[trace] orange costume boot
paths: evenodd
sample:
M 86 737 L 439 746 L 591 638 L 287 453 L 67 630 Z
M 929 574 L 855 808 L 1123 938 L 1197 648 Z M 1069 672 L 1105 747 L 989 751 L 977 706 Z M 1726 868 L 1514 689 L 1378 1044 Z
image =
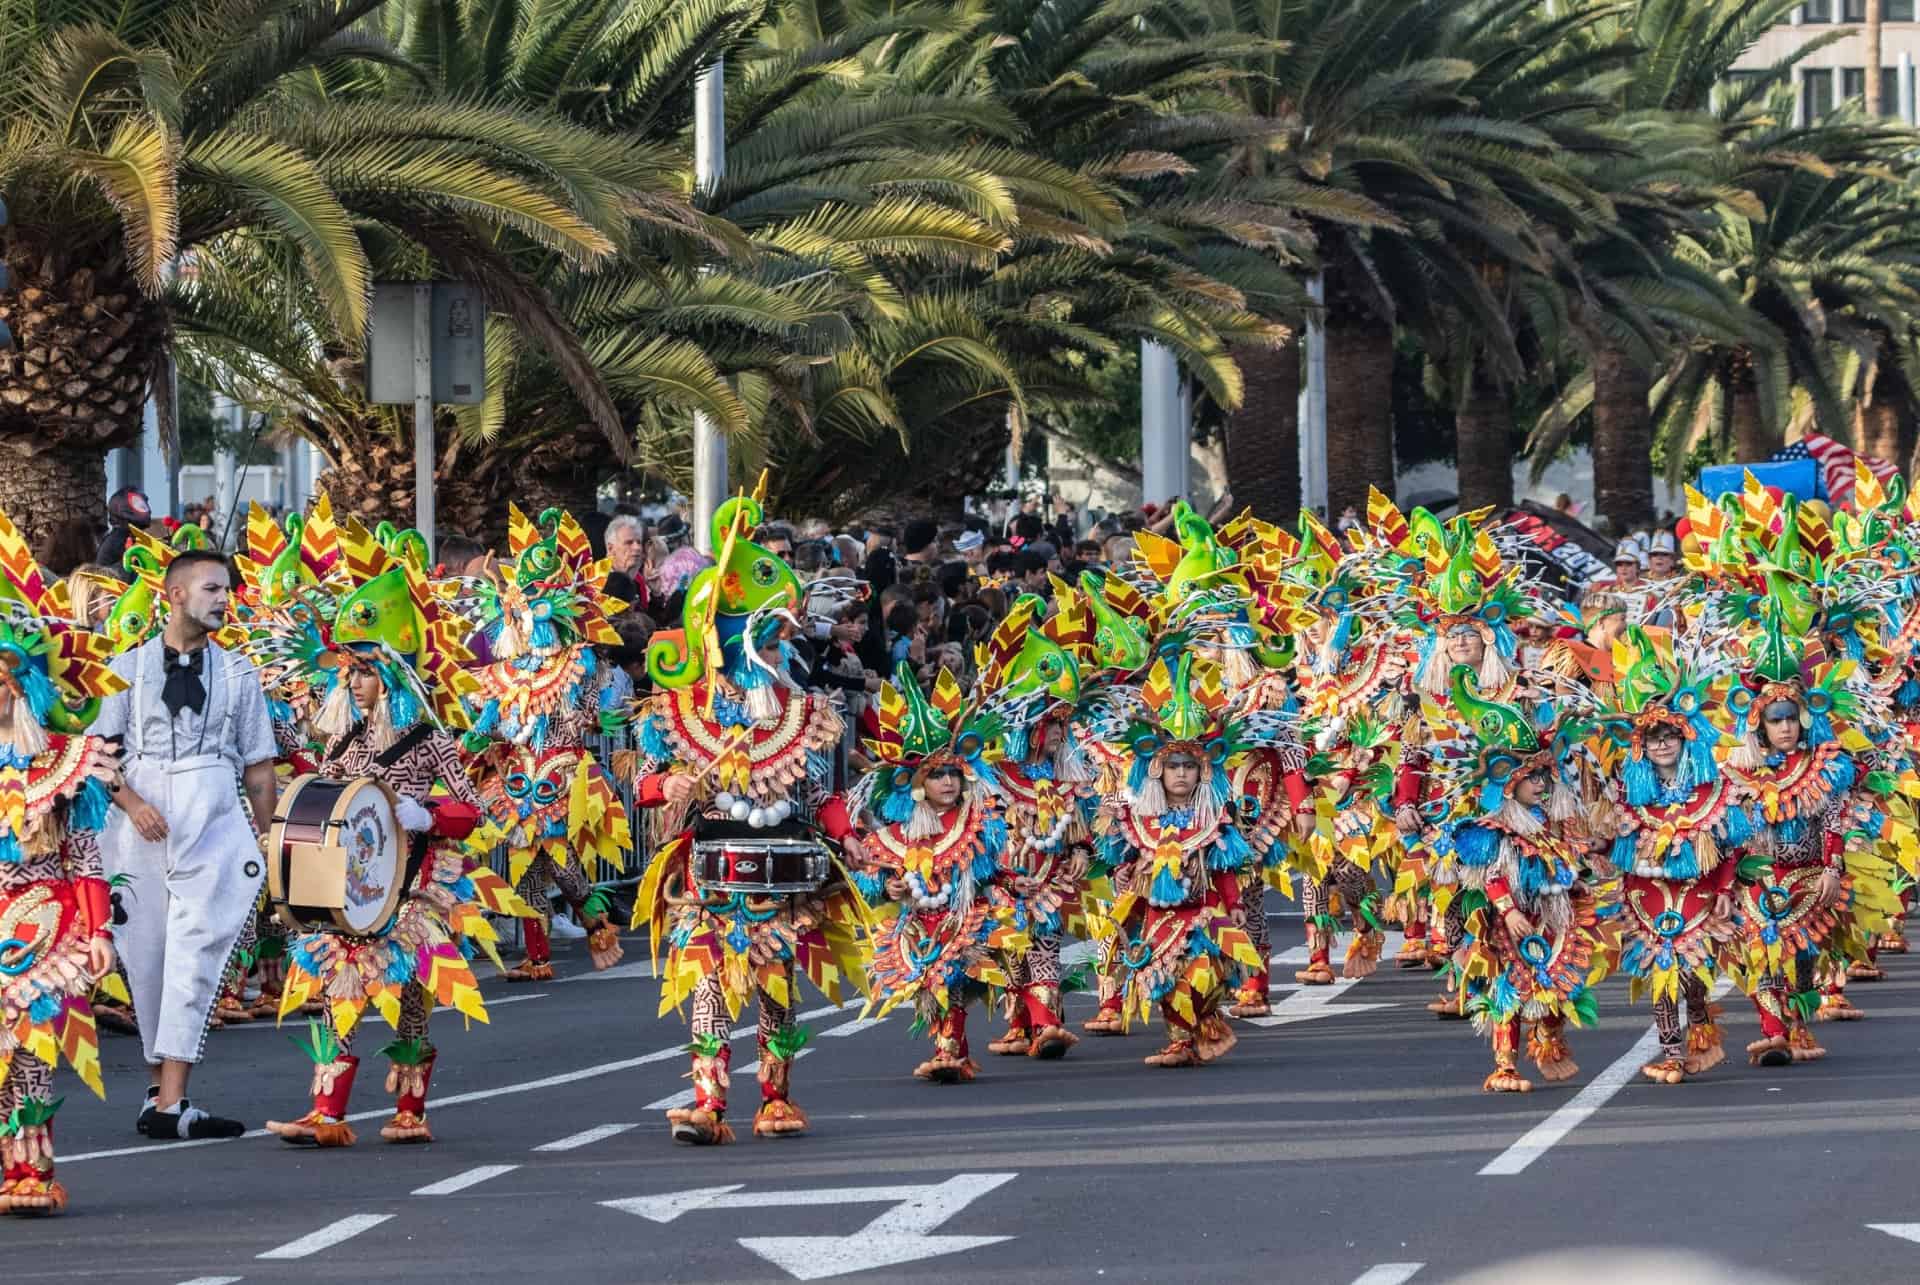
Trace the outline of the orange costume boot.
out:
M 692 1055 L 689 1077 L 693 1080 L 694 1102 L 690 1107 L 669 1109 L 666 1113 L 674 1142 L 685 1145 L 725 1145 L 735 1141 L 733 1130 L 725 1121 L 726 1093 L 730 1080 L 731 1047 L 725 1039 L 711 1033 L 695 1035 L 689 1047 Z

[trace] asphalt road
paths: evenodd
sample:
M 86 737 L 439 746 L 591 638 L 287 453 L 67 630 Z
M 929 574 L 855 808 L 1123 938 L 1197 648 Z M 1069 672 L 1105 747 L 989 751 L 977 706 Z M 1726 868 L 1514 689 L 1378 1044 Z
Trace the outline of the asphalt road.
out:
M 734 1093 L 738 1146 L 696 1150 L 672 1146 L 660 1113 L 685 1086 L 680 1018 L 655 1018 L 658 996 L 636 939 L 620 972 L 594 976 L 578 943 L 557 943 L 560 981 L 523 988 L 488 982 L 493 1024 L 462 1031 L 457 1014 L 436 1017 L 435 1144 L 404 1147 L 381 1144 L 383 1063 L 370 1056 L 355 1099 L 362 1141 L 349 1151 L 294 1150 L 265 1135 L 212 1144 L 151 1144 L 132 1129 L 143 1080 L 133 1039 L 106 1038 L 107 1104 L 63 1076 L 59 1171 L 73 1198 L 65 1218 L 0 1222 L 8 1282 L 78 1279 L 210 1285 L 305 1281 L 754 1281 L 838 1278 L 983 1281 L 1271 1281 L 1429 1285 L 1541 1251 L 1600 1248 L 1601 1280 L 1704 1281 L 1715 1264 L 1745 1280 L 1920 1281 L 1920 1091 L 1920 956 L 1887 960 L 1888 981 L 1853 989 L 1870 1020 L 1820 1028 L 1830 1058 L 1781 1070 L 1749 1069 L 1738 1052 L 1758 1026 L 1737 994 L 1727 1001 L 1728 1064 L 1677 1089 L 1648 1085 L 1636 1075 L 1649 1016 L 1609 984 L 1598 1029 L 1572 1034 L 1580 1075 L 1526 1095 L 1482 1095 L 1487 1048 L 1466 1026 L 1427 1015 L 1431 978 L 1388 970 L 1349 987 L 1294 988 L 1299 920 L 1276 922 L 1276 1023 L 1240 1026 L 1240 1047 L 1215 1067 L 1165 1071 L 1141 1065 L 1158 1033 L 1086 1040 L 1060 1063 L 989 1057 L 973 1085 L 934 1087 L 908 1075 L 925 1048 L 902 1014 L 872 1024 L 816 1000 L 806 1017 L 815 1034 L 794 1081 L 814 1129 L 797 1140 L 754 1141 L 745 1127 L 758 1096 L 743 1037 Z M 194 1097 L 251 1125 L 302 1110 L 308 1063 L 281 1032 L 262 1022 L 214 1034 Z M 1637 1249 L 1695 1252 L 1692 1266 L 1628 1265 Z M 1536 1284 L 1585 1279 L 1563 1258 L 1518 1277 Z M 977 1051 L 998 1030 L 976 1008 Z M 1076 1024 L 1093 1001 L 1068 1000 Z

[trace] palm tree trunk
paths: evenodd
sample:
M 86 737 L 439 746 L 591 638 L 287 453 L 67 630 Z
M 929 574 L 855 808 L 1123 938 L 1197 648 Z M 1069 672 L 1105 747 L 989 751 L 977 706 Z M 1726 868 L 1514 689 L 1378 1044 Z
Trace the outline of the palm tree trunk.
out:
M 1860 404 L 1857 411 L 1856 438 L 1862 453 L 1894 464 L 1903 469 L 1912 447 L 1906 431 L 1907 427 L 1892 398 L 1877 395 Z
M 104 452 L 83 448 L 55 449 L 24 456 L 0 449 L 0 509 L 20 530 L 31 547 L 55 526 L 74 517 L 95 519 L 103 516 L 106 493 Z
M 1593 453 L 1596 511 L 1609 517 L 1618 531 L 1629 531 L 1654 521 L 1652 461 L 1652 436 L 1649 409 L 1650 381 L 1646 372 L 1612 344 L 1602 343 L 1594 356 Z
M 1369 486 L 1376 486 L 1390 497 L 1395 494 L 1392 411 L 1393 333 L 1391 326 L 1357 310 L 1335 308 L 1330 304 L 1326 331 L 1327 353 L 1327 431 L 1328 517 L 1334 521 L 1349 507 L 1364 516 Z
M 1507 393 L 1482 375 L 1477 367 L 1469 372 L 1466 398 L 1456 413 L 1456 456 L 1460 507 L 1463 511 L 1490 505 L 1502 509 L 1511 507 L 1514 498 L 1511 439 L 1512 420 Z
M 1865 0 L 1864 51 L 1864 103 L 1867 115 L 1876 119 L 1883 114 L 1881 73 L 1883 50 L 1883 0 Z
M 1234 353 L 1245 381 L 1243 405 L 1227 417 L 1225 449 L 1228 481 L 1237 504 L 1250 507 L 1257 518 L 1278 523 L 1291 523 L 1300 503 L 1298 398 L 1301 384 L 1301 347 L 1295 342 L 1280 349 L 1246 346 Z
M 1765 461 L 1781 444 L 1763 418 L 1755 376 L 1751 363 L 1742 353 L 1736 358 L 1728 380 L 1730 429 L 1736 462 L 1747 463 Z

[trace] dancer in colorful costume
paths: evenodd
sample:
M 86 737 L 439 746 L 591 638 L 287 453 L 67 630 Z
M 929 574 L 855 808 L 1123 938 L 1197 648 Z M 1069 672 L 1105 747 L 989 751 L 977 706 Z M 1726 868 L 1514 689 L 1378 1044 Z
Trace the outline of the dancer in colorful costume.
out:
M 1073 589 L 1062 584 L 1057 612 L 1043 623 L 1035 622 L 1041 600 L 1023 596 L 980 649 L 979 697 L 1004 729 L 994 750 L 999 759 L 993 775 L 1008 837 L 997 880 L 1027 947 L 1004 955 L 1008 1032 L 987 1046 L 992 1053 L 1048 1059 L 1063 1056 L 1078 1040 L 1064 1028 L 1061 1001 L 1061 937 L 1076 921 L 1083 924 L 1082 903 L 1091 854 L 1089 828 L 1095 771 L 1084 750 L 1071 736 L 1071 721 L 1080 693 L 1079 668 L 1074 652 L 1092 647 L 1092 622 Z
M 332 779 L 379 778 L 397 798 L 397 818 L 408 835 L 417 870 L 392 920 L 371 936 L 312 930 L 291 936 L 280 1018 L 315 1000 L 325 1004 L 324 1022 L 313 1022 L 306 1051 L 313 1062 L 310 1111 L 291 1122 L 268 1121 L 267 1128 L 289 1143 L 341 1148 L 357 1141 L 346 1115 L 360 1060 L 352 1051 L 359 1022 L 371 1006 L 399 1035 L 384 1051 L 392 1064 L 385 1085 L 397 1102 L 380 1136 L 395 1143 L 432 1141 L 426 1101 L 437 1056 L 427 1026 L 436 1002 L 483 1022 L 488 1018 L 469 959 L 476 948 L 500 966 L 488 914 L 525 915 L 531 913 L 506 883 L 463 846 L 484 814 L 450 729 L 465 726 L 464 696 L 472 690 L 460 621 L 443 606 L 417 568 L 392 556 L 359 523 L 350 521 L 339 535 L 339 559 L 313 584 L 301 584 L 282 601 L 261 603 L 248 617 L 248 648 L 269 691 L 320 703 L 307 720 L 312 737 L 324 747 L 316 771 Z
M 1265 966 L 1246 928 L 1238 877 L 1254 856 L 1239 826 L 1231 767 L 1248 751 L 1292 741 L 1290 720 L 1274 714 L 1235 716 L 1215 664 L 1188 652 L 1172 664 L 1157 659 L 1139 689 L 1118 691 L 1095 728 L 1109 754 L 1125 763 L 1124 790 L 1102 810 L 1096 836 L 1119 892 L 1108 927 L 1122 937 L 1117 950 L 1123 1016 L 1146 1018 L 1157 1006 L 1170 1038 L 1165 1048 L 1145 1059 L 1152 1066 L 1187 1067 L 1217 1060 L 1237 1041 L 1221 1010 L 1235 968 L 1255 971 Z
M 792 1016 L 801 975 L 836 1004 L 865 982 L 856 936 L 865 919 L 861 898 L 835 873 L 812 891 L 766 895 L 707 886 L 696 867 L 696 837 L 734 833 L 831 840 L 854 863 L 865 856 L 842 798 L 835 790 L 834 756 L 842 735 L 842 720 L 826 698 L 799 690 L 788 675 L 787 631 L 801 629 L 802 586 L 788 564 L 744 535 L 765 520 L 759 493 L 728 500 L 714 515 L 712 536 L 719 558 L 690 582 L 681 629 L 654 635 L 646 660 L 658 693 L 641 706 L 637 803 L 665 809 L 666 829 L 677 834 L 654 855 L 641 880 L 632 922 L 649 925 L 656 974 L 662 978 L 661 1014 L 691 999 L 693 1103 L 666 1112 L 674 1140 L 693 1146 L 733 1142 L 727 1111 L 733 1023 L 749 998 L 758 1002 L 758 1071 L 762 1100 L 752 1128 L 758 1137 L 789 1137 L 807 1128 L 806 1114 L 791 1100 L 791 1064 L 807 1038 Z
M 1513 623 L 1538 613 L 1521 568 L 1504 560 L 1480 514 L 1462 515 L 1443 529 L 1431 516 L 1419 510 L 1387 549 L 1400 566 L 1403 627 L 1425 637 L 1411 680 L 1419 708 L 1407 721 L 1393 796 L 1396 826 L 1407 843 L 1393 890 L 1407 934 L 1399 960 L 1403 967 L 1418 963 L 1417 933 L 1426 928 L 1425 962 L 1442 967 L 1461 939 L 1462 915 L 1452 906 L 1458 875 L 1446 844 L 1435 844 L 1435 825 L 1441 818 L 1440 782 L 1428 770 L 1437 759 L 1475 753 L 1471 716 L 1458 706 L 1451 671 L 1464 665 L 1473 674 L 1476 699 L 1500 703 L 1513 699 L 1520 682 Z M 1433 1000 L 1427 1008 L 1442 1017 L 1465 1015 L 1458 989 Z
M 1603 943 L 1594 896 L 1581 877 L 1587 835 L 1577 801 L 1566 788 L 1560 764 L 1584 735 L 1578 725 L 1537 732 L 1519 706 L 1481 698 L 1470 667 L 1461 663 L 1451 669 L 1452 709 L 1464 718 L 1481 748 L 1468 759 L 1449 755 L 1436 763 L 1435 777 L 1452 816 L 1435 837 L 1436 850 L 1450 850 L 1460 889 L 1452 906 L 1464 929 L 1454 960 L 1476 1028 L 1491 1034 L 1495 1067 L 1482 1084 L 1487 1092 L 1528 1092 L 1533 1085 L 1517 1071 L 1524 1027 L 1527 1051 L 1549 1083 L 1567 1079 L 1578 1073 L 1565 1040 L 1564 1027 L 1590 1025 L 1595 1018 L 1595 956 Z
M 0 513 L 0 1213 L 49 1214 L 64 1210 L 68 1193 L 54 1177 L 53 1118 L 61 1103 L 51 1095 L 55 1067 L 63 1056 L 87 1087 L 103 1097 L 96 1027 L 88 1002 L 93 985 L 114 968 L 109 887 L 103 873 L 98 838 L 109 803 L 107 783 L 118 778 L 116 757 L 106 741 L 84 734 L 102 699 L 127 685 L 106 667 L 112 648 L 105 637 L 71 622 L 66 586 L 43 573 L 10 520 Z
M 1816 969 L 1825 944 L 1846 934 L 1855 881 L 1848 871 L 1848 832 L 1853 827 L 1858 768 L 1852 749 L 1867 749 L 1867 742 L 1846 722 L 1861 695 L 1847 685 L 1858 667 L 1847 659 L 1818 665 L 1804 678 L 1800 653 L 1786 638 L 1778 612 L 1772 611 L 1752 642 L 1743 675 L 1745 687 L 1728 698 L 1743 740 L 1727 757 L 1725 769 L 1739 803 L 1749 809 L 1754 833 L 1742 852 L 1753 861 L 1753 872 L 1742 890 L 1746 986 L 1761 1020 L 1762 1038 L 1748 1045 L 1749 1061 L 1765 1067 L 1821 1059 L 1826 1053 L 1806 1025 L 1821 1005 Z
M 995 722 L 966 707 L 958 682 L 942 667 L 930 693 L 922 693 L 906 662 L 882 690 L 878 709 L 882 737 L 866 745 L 881 766 L 862 783 L 867 811 L 883 823 L 868 836 L 868 863 L 853 876 L 869 902 L 892 902 L 894 914 L 882 918 L 870 944 L 869 1009 L 882 1015 L 907 1002 L 933 1037 L 933 1056 L 915 1067 L 914 1076 L 941 1084 L 971 1081 L 980 1069 L 971 1057 L 966 1034 L 966 1006 L 992 986 L 1010 986 L 1000 960 L 1025 956 L 1032 939 L 1017 923 L 1042 891 L 1029 874 L 1017 900 L 1007 856 L 1007 827 L 990 800 L 997 778 L 982 756 L 1000 731 Z M 1034 1056 L 1060 1056 L 1073 1041 L 1062 1028 L 1056 1007 L 1032 1013 L 1029 1040 L 1044 1041 L 1047 1050 Z
M 1721 715 L 1729 667 L 1723 661 L 1726 638 L 1676 641 L 1668 632 L 1633 626 L 1612 647 L 1612 697 L 1605 723 L 1619 757 L 1602 812 L 1614 831 L 1611 862 L 1620 871 L 1626 940 L 1618 968 L 1629 976 L 1629 1000 L 1651 993 L 1661 1051 L 1641 1072 L 1655 1083 L 1675 1085 L 1724 1061 L 1722 1037 L 1709 993 L 1739 935 L 1733 915 L 1738 851 L 1752 839 L 1748 818 L 1720 769 Z
M 1303 735 L 1310 752 L 1306 771 L 1313 788 L 1316 827 L 1306 842 L 1317 850 L 1328 873 L 1305 888 L 1309 963 L 1294 975 L 1304 985 L 1327 985 L 1335 981 L 1330 959 L 1337 926 L 1332 909 L 1336 893 L 1351 917 L 1354 935 L 1341 969 L 1345 978 L 1365 977 L 1375 971 L 1384 941 L 1375 870 L 1392 870 L 1402 843 L 1389 813 L 1401 752 L 1396 733 L 1406 722 L 1406 705 L 1402 690 L 1412 659 L 1411 643 L 1390 618 L 1391 595 L 1381 593 L 1360 574 L 1371 554 L 1343 554 L 1336 539 L 1309 514 L 1301 513 L 1300 557 L 1287 568 L 1288 602 L 1285 626 L 1300 639 L 1295 685 L 1299 693 Z M 1384 498 L 1377 492 L 1370 513 L 1380 527 Z
M 570 514 L 552 508 L 541 513 L 537 524 L 509 507 L 509 562 L 490 579 L 454 582 L 457 605 L 476 622 L 489 662 L 475 668 L 474 731 L 524 748 L 526 753 L 504 752 L 486 760 L 493 769 L 486 793 L 515 822 L 508 832 L 509 869 L 516 891 L 537 913 L 525 923 L 526 959 L 507 974 L 513 982 L 552 980 L 548 886 L 556 886 L 589 931 L 589 948 L 600 967 L 618 954 L 616 929 L 605 919 L 605 902 L 591 892 L 596 873 L 619 874 L 631 841 L 628 818 L 611 778 L 586 748 L 586 738 L 606 723 L 623 722 L 625 711 L 602 711 L 595 645 L 617 646 L 621 640 L 606 618 L 625 606 L 603 594 L 611 562 L 593 559 L 588 539 Z

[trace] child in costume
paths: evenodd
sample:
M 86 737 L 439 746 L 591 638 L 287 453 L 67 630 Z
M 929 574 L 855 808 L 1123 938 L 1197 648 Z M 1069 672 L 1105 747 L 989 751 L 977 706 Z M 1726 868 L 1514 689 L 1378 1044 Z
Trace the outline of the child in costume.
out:
M 53 1214 L 66 1209 L 68 1193 L 54 1177 L 53 1118 L 61 1103 L 51 1095 L 55 1066 L 62 1056 L 92 1091 L 104 1097 L 90 991 L 115 966 L 109 890 L 97 841 L 108 805 L 107 783 L 118 779 L 116 758 L 106 741 L 84 734 L 103 697 L 126 687 L 105 665 L 112 650 L 106 638 L 71 621 L 65 584 L 54 581 L 38 567 L 16 527 L 0 513 L 0 1214 Z
M 923 694 L 905 661 L 879 698 L 881 738 L 867 742 L 870 754 L 883 765 L 865 781 L 869 812 L 881 822 L 867 837 L 868 862 L 853 875 L 868 902 L 892 902 L 893 910 L 872 936 L 869 965 L 870 1008 L 881 1014 L 909 1002 L 933 1038 L 933 1056 L 915 1067 L 914 1076 L 941 1084 L 972 1081 L 979 1068 L 969 1055 L 965 1008 L 989 986 L 1010 985 L 999 960 L 1026 955 L 1031 937 L 1015 923 L 1036 899 L 1039 888 L 1027 874 L 1017 902 L 1006 865 L 1007 827 L 989 798 L 993 773 L 981 756 L 998 729 L 970 720 L 958 682 L 943 667 L 930 693 Z M 1030 1039 L 1044 1040 L 1057 1057 L 1071 1045 L 1055 1010 L 1042 1010 Z
M 1004 729 L 994 751 L 1000 758 L 992 774 L 1008 839 L 996 880 L 1027 946 L 1003 955 L 1008 1032 L 987 1046 L 992 1054 L 1050 1059 L 1063 1056 L 1078 1040 L 1064 1028 L 1061 1001 L 1061 939 L 1070 922 L 1079 918 L 1091 853 L 1087 804 L 1095 774 L 1084 750 L 1070 736 L 1071 718 L 1080 693 L 1079 666 L 1073 651 L 1091 647 L 1090 620 L 1073 589 L 1063 586 L 1057 612 L 1036 626 L 1037 598 L 1022 597 L 981 648 L 977 691 Z
M 568 512 L 546 509 L 536 522 L 509 506 L 509 560 L 489 580 L 455 581 L 451 592 L 475 625 L 486 662 L 475 666 L 474 732 L 522 747 L 530 754 L 505 753 L 485 761 L 494 769 L 485 793 L 518 822 L 507 833 L 510 872 L 516 891 L 537 913 L 525 923 L 526 959 L 508 972 L 508 981 L 552 980 L 549 886 L 556 886 L 583 922 L 597 964 L 617 954 L 617 934 L 590 888 L 598 866 L 619 874 L 631 841 L 625 809 L 607 773 L 585 747 L 588 734 L 624 722 L 626 712 L 601 710 L 598 646 L 619 646 L 620 638 L 607 619 L 624 606 L 602 592 L 612 564 L 594 560 L 587 537 Z M 544 799 L 538 796 L 554 789 L 565 793 Z
M 1650 992 L 1661 1051 L 1641 1071 L 1652 1082 L 1674 1086 L 1719 1064 L 1725 1055 L 1709 992 L 1738 936 L 1733 914 L 1738 852 L 1751 838 L 1747 811 L 1736 803 L 1718 762 L 1724 730 L 1716 720 L 1724 693 L 1726 666 L 1719 659 L 1724 640 L 1677 642 L 1667 632 L 1633 626 L 1612 647 L 1608 731 L 1624 751 L 1608 785 L 1602 816 L 1613 828 L 1611 862 L 1621 875 L 1625 940 L 1618 968 L 1630 977 L 1629 999 Z
M 392 1143 L 431 1142 L 426 1101 L 437 1056 L 427 1025 L 436 1002 L 485 1022 L 486 1011 L 469 960 L 475 947 L 499 964 L 488 914 L 530 914 L 504 881 L 460 847 L 484 815 L 449 727 L 465 726 L 463 696 L 472 689 L 458 624 L 413 565 L 395 558 L 360 524 L 350 521 L 340 535 L 340 557 L 314 585 L 303 585 L 282 604 L 262 604 L 248 617 L 248 647 L 268 688 L 320 699 L 308 721 L 312 735 L 324 748 L 316 770 L 329 779 L 379 778 L 397 799 L 396 816 L 412 849 L 407 890 L 391 920 L 369 936 L 313 930 L 291 936 L 280 1017 L 316 1000 L 326 1006 L 305 1050 L 313 1062 L 310 1111 L 291 1121 L 269 1121 L 265 1127 L 288 1143 L 350 1147 L 357 1139 L 346 1118 L 360 1060 L 352 1051 L 360 1020 L 370 1005 L 399 1035 L 384 1051 L 392 1063 L 385 1086 L 397 1101 L 381 1136 Z
M 1108 928 L 1122 936 L 1117 949 L 1122 1015 L 1146 1018 L 1157 1006 L 1170 1038 L 1163 1049 L 1145 1059 L 1150 1066 L 1187 1067 L 1214 1061 L 1233 1048 L 1236 1038 L 1221 1011 L 1235 969 L 1257 970 L 1264 965 L 1244 924 L 1249 910 L 1241 905 L 1239 875 L 1253 855 L 1239 825 L 1230 764 L 1248 751 L 1288 738 L 1284 724 L 1270 715 L 1233 717 L 1218 668 L 1188 652 L 1173 664 L 1157 659 L 1139 689 L 1114 702 L 1102 717 L 1099 734 L 1111 753 L 1127 761 L 1124 790 L 1104 807 L 1095 831 L 1103 858 L 1113 869 L 1117 896 Z
M 1725 769 L 1738 804 L 1749 809 L 1752 833 L 1741 854 L 1753 859 L 1754 873 L 1741 889 L 1746 983 L 1761 1022 L 1762 1037 L 1747 1047 L 1751 1063 L 1769 1067 L 1822 1058 L 1825 1052 L 1806 1025 L 1820 1005 L 1816 968 L 1825 944 L 1843 937 L 1854 884 L 1846 856 L 1859 768 L 1837 729 L 1856 697 L 1845 686 L 1854 664 L 1844 660 L 1815 667 L 1811 680 L 1803 678 L 1801 656 L 1784 634 L 1779 614 L 1771 611 L 1752 644 L 1742 675 L 1745 685 L 1728 702 L 1740 722 L 1741 743 L 1727 756 Z
M 1487 1092 L 1528 1092 L 1533 1085 L 1517 1071 L 1523 1030 L 1527 1033 L 1527 1051 L 1549 1083 L 1578 1074 L 1564 1037 L 1565 1025 L 1587 1026 L 1596 1018 L 1591 971 L 1597 949 L 1603 944 L 1594 896 L 1581 878 L 1586 833 L 1560 767 L 1573 739 L 1536 731 L 1518 706 L 1483 699 L 1475 689 L 1472 669 L 1463 664 L 1452 669 L 1453 708 L 1465 717 L 1481 749 L 1468 760 L 1452 759 L 1437 774 L 1455 818 L 1442 827 L 1435 846 L 1450 850 L 1459 878 L 1455 905 L 1464 930 L 1454 959 L 1476 1027 L 1491 1034 L 1495 1067 L 1482 1084 Z
M 717 564 L 696 574 L 688 589 L 682 629 L 654 635 L 647 663 L 658 693 L 642 705 L 636 797 L 640 806 L 663 808 L 673 838 L 652 857 L 640 884 L 632 922 L 649 924 L 656 972 L 662 979 L 661 1014 L 691 999 L 693 1104 L 666 1112 L 674 1141 L 694 1146 L 733 1142 L 727 1111 L 733 1023 L 749 998 L 758 1001 L 758 1072 L 762 1101 L 752 1125 L 756 1137 L 792 1137 L 808 1127 L 805 1113 L 791 1100 L 791 1064 L 807 1038 L 792 1016 L 802 975 L 835 1004 L 864 980 L 856 936 L 865 912 L 858 896 L 835 874 L 810 891 L 764 895 L 703 884 L 695 859 L 697 838 L 739 833 L 833 841 L 855 863 L 864 855 L 842 798 L 834 791 L 834 753 L 842 737 L 842 720 L 827 698 L 801 691 L 788 676 L 791 648 L 783 641 L 804 598 L 798 579 L 786 562 L 744 536 L 765 519 L 757 494 L 722 503 L 712 522 Z

